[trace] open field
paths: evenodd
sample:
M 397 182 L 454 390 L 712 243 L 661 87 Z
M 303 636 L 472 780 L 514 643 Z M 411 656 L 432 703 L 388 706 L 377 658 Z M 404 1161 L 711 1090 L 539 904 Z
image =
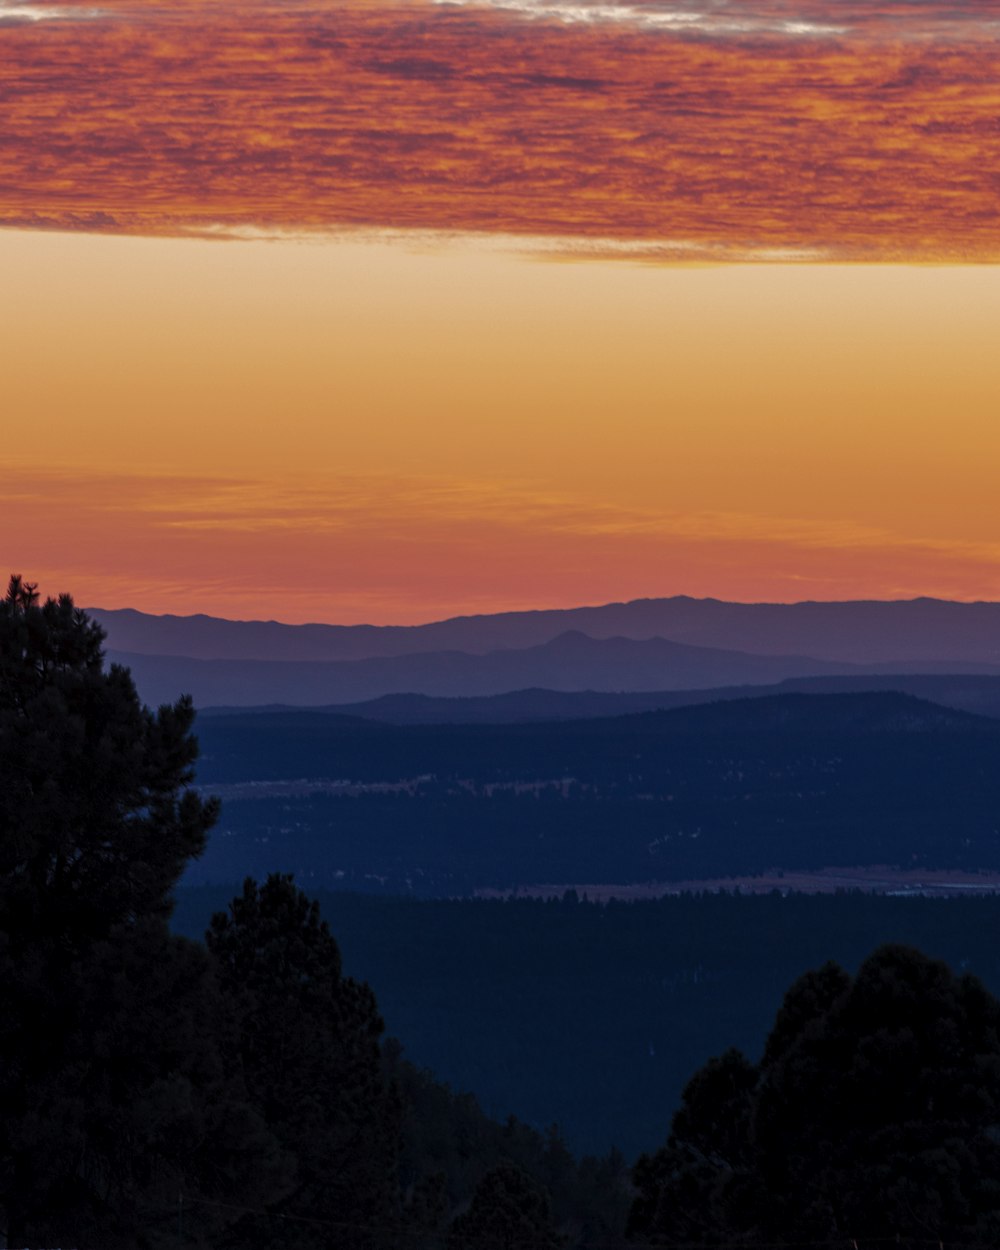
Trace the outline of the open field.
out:
M 767 894 L 775 890 L 785 893 L 834 893 L 845 890 L 859 890 L 867 893 L 900 896 L 946 897 L 967 893 L 989 894 L 1000 893 L 1000 873 L 987 871 L 977 873 L 946 870 L 906 870 L 884 865 L 853 868 L 830 867 L 814 871 L 786 871 L 775 869 L 748 876 L 720 877 L 710 879 L 626 884 L 573 884 L 524 886 L 506 894 L 497 890 L 479 890 L 476 897 L 557 898 L 571 890 L 592 901 L 657 899 L 688 893 L 734 891 L 746 894 Z

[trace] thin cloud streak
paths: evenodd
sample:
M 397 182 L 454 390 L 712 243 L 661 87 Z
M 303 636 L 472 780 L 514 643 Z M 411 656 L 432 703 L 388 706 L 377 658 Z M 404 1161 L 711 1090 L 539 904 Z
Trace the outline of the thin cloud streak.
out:
M 84 21 L 96 19 L 104 16 L 103 10 L 97 8 L 89 9 L 78 6 L 57 6 L 34 3 L 16 3 L 11 0 L 0 0 L 0 25 L 20 23 L 33 23 L 51 21 Z
M 658 263 L 803 260 L 1000 260 L 1000 5 L 994 0 L 967 9 L 936 3 L 842 3 L 668 4 L 573 0 L 393 0 L 378 4 L 248 3 L 237 9 L 184 0 L 166 6 L 111 0 L 94 20 L 1 20 L 4 13 L 95 15 L 81 4 L 0 6 L 0 61 L 4 69 L 4 126 L 0 134 L 0 225 L 67 230 L 250 237 L 256 232 L 408 231 L 512 236 L 538 255 L 618 256 Z
M 208 475 L 192 478 L 166 473 L 90 473 L 21 469 L 12 476 L 10 493 L 0 502 L 0 532 L 17 536 L 4 553 L 9 566 L 41 580 L 51 592 L 70 588 L 79 601 L 181 612 L 204 610 L 239 615 L 284 615 L 286 619 L 413 621 L 454 613 L 577 603 L 582 584 L 591 600 L 683 593 L 774 599 L 872 597 L 935 593 L 954 598 L 1000 598 L 1000 541 L 974 542 L 905 534 L 835 519 L 824 521 L 739 512 L 628 508 L 594 502 L 532 482 L 351 475 L 269 481 Z M 72 512 L 77 539 L 69 553 L 60 516 Z
M 432 0 L 440 6 L 483 8 L 514 13 L 540 20 L 554 20 L 567 24 L 601 25 L 619 24 L 647 31 L 694 33 L 720 37 L 763 34 L 776 34 L 793 37 L 817 38 L 847 34 L 849 28 L 815 21 L 794 20 L 777 16 L 735 16 L 732 10 L 719 6 L 718 11 L 688 7 L 593 3 L 576 3 L 565 0 Z
M 544 488 L 529 482 L 359 475 L 287 481 L 160 475 L 134 476 L 111 474 L 89 482 L 88 495 L 101 500 L 99 511 L 143 516 L 152 528 L 223 533 L 281 532 L 355 534 L 362 530 L 408 529 L 416 523 L 425 530 L 446 532 L 477 524 L 504 530 L 596 537 L 637 536 L 774 543 L 810 549 L 908 549 L 1000 563 L 1000 542 L 907 537 L 884 528 L 843 521 L 815 521 L 776 515 L 707 509 L 682 512 L 675 509 L 623 507 Z M 10 493 L 11 500 L 44 500 L 52 476 L 42 472 L 35 489 Z

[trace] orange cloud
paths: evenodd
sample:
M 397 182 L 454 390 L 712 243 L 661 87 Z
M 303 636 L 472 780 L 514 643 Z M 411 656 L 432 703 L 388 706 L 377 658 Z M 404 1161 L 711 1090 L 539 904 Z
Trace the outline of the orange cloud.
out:
M 3 123 L 0 133 L 0 224 L 159 234 L 251 228 L 324 230 L 363 227 L 502 232 L 590 241 L 606 250 L 623 241 L 661 247 L 668 258 L 716 257 L 1000 260 L 1000 7 L 990 0 L 966 8 L 942 3 L 716 2 L 696 10 L 683 0 L 466 0 L 312 5 L 299 0 L 219 6 L 203 0 L 174 0 L 168 5 L 110 0 L 50 4 L 0 3 Z

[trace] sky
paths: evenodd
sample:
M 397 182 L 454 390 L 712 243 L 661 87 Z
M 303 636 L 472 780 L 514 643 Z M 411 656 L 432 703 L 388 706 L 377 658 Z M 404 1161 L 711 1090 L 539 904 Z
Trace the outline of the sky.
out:
M 0 0 L 0 381 L 5 489 L 0 496 L 0 548 L 10 569 L 87 605 L 291 620 L 410 622 L 457 614 L 683 593 L 741 600 L 870 597 L 1000 598 L 1000 510 L 995 503 L 1000 415 L 1000 4 L 829 0 L 443 0 L 252 3 Z

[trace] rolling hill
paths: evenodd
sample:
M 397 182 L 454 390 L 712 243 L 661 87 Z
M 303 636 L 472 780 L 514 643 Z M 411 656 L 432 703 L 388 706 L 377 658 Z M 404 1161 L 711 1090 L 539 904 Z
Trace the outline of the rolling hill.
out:
M 892 692 L 743 699 L 606 719 L 503 725 L 396 726 L 314 712 L 217 716 L 201 720 L 199 782 L 224 799 L 223 818 L 191 880 L 232 881 L 274 870 L 291 871 L 316 885 L 437 896 L 551 883 L 681 881 L 742 875 L 769 870 L 871 865 L 1000 870 L 1000 723 Z

